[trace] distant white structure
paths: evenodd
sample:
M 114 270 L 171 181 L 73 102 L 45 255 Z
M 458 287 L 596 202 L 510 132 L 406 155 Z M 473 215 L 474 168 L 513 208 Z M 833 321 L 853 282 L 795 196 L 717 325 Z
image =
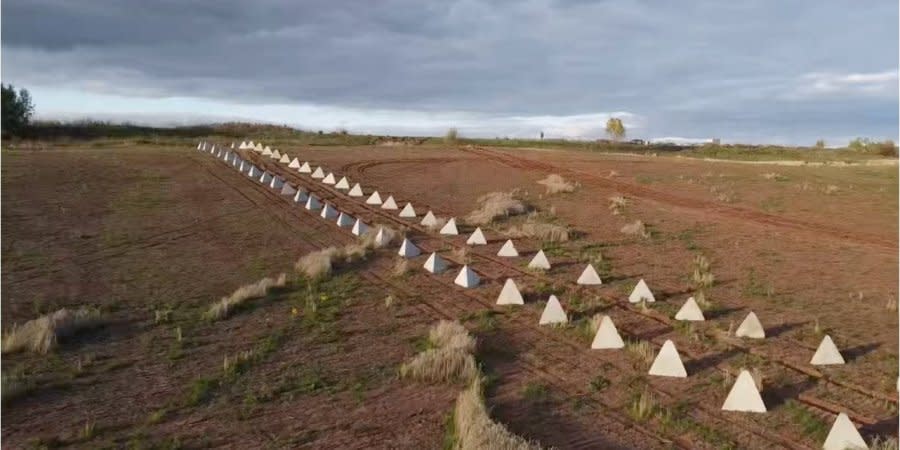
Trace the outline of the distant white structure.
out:
M 357 218 L 351 230 L 351 234 L 358 236 L 363 236 L 368 230 L 368 226 L 358 218 Z
M 279 159 L 279 162 L 285 164 L 290 164 L 291 161 L 288 155 L 283 153 Z
M 845 364 L 845 360 L 829 335 L 825 335 L 810 362 L 813 365 L 840 365 Z
M 249 178 L 256 179 L 259 177 L 260 173 L 258 169 L 257 169 L 255 165 L 251 165 L 249 169 L 247 174 Z
M 322 180 L 322 183 L 329 185 L 335 185 L 336 183 L 335 177 L 333 173 L 329 172 Z
M 293 196 L 297 191 L 290 183 L 284 183 L 280 192 L 281 195 Z
M 322 207 L 320 202 L 316 196 L 312 194 L 309 194 L 305 205 L 305 209 L 312 211 L 318 210 Z
M 689 297 L 683 305 L 675 315 L 675 319 L 681 321 L 705 321 L 705 318 L 701 309 L 693 297 Z
M 374 242 L 376 246 L 380 248 L 386 246 L 390 240 L 387 234 L 382 227 L 379 227 L 378 231 L 375 236 Z
M 524 305 L 524 300 L 517 286 L 512 278 L 507 278 L 496 302 L 499 305 Z
M 284 183 L 284 179 L 280 176 L 276 175 L 272 177 L 269 187 L 275 190 L 279 190 L 283 187 Z
M 261 143 L 257 143 L 254 148 L 254 151 L 261 153 L 264 151 L 263 147 Z
M 735 333 L 735 336 L 756 339 L 765 339 L 765 331 L 760 321 L 755 313 L 751 311 L 741 323 Z
M 305 162 L 299 167 L 298 172 L 301 173 L 312 173 L 312 170 L 308 162 Z
M 403 242 L 401 244 L 398 254 L 399 255 L 406 258 L 412 258 L 420 255 L 421 252 L 419 248 L 414 245 L 408 238 L 404 238 Z
M 601 319 L 600 324 L 591 345 L 591 349 L 620 349 L 624 347 L 624 342 L 618 332 L 611 318 L 604 315 Z
M 767 410 L 753 378 L 747 370 L 742 369 L 722 406 L 722 410 L 730 411 L 765 413 Z
M 340 227 L 350 227 L 354 224 L 355 220 L 352 216 L 341 211 L 338 217 L 336 223 Z
M 420 224 L 424 226 L 431 227 L 437 225 L 437 219 L 436 217 L 431 210 L 428 210 L 428 211 L 425 215 L 420 223 Z
M 264 171 L 260 177 L 259 182 L 263 184 L 264 185 L 269 185 L 271 182 L 273 177 L 272 174 L 266 171 L 265 173 Z
M 348 196 L 353 197 L 361 197 L 364 195 L 361 187 L 359 183 L 357 183 L 348 191 Z
M 391 195 L 384 201 L 381 207 L 382 209 L 389 210 L 395 210 L 399 209 L 392 195 Z
M 602 281 L 600 277 L 592 265 L 588 264 L 583 271 L 579 277 L 576 282 L 579 285 L 602 285 Z
M 261 152 L 263 156 L 267 156 L 272 157 L 273 153 L 269 147 L 267 145 L 262 152 Z
M 433 252 L 425 263 L 423 267 L 430 273 L 439 274 L 445 271 L 448 266 L 445 260 L 442 258 L 435 252 Z
M 411 203 L 407 203 L 405 207 L 400 211 L 399 216 L 399 217 L 408 218 L 412 218 L 416 217 L 416 213 Z
M 648 375 L 671 377 L 684 378 L 688 376 L 679 354 L 674 344 L 671 340 L 666 340 L 661 348 L 649 370 Z
M 514 245 L 512 240 L 507 240 L 498 252 L 497 255 L 501 257 L 518 257 L 519 254 Z
M 550 295 L 549 299 L 545 307 L 539 320 L 539 325 L 558 324 L 564 324 L 568 322 L 568 318 L 559 301 L 555 295 Z
M 446 224 L 440 229 L 439 233 L 442 235 L 458 235 L 458 230 L 456 225 L 455 218 L 450 218 Z
M 469 237 L 466 242 L 467 245 L 486 245 L 487 243 L 486 238 L 479 226 Z
M 367 204 L 374 205 L 381 205 L 382 201 L 380 195 L 378 191 L 374 191 L 368 198 L 365 203 Z
M 298 158 L 295 157 L 289 164 L 288 167 L 294 169 L 299 169 L 301 168 L 301 164 L 298 159 Z
M 349 181 L 346 177 L 343 177 L 336 183 L 335 188 L 341 190 L 347 190 L 350 188 Z
M 271 155 L 270 158 L 276 160 L 276 161 L 280 160 L 281 156 L 281 155 L 278 150 L 273 150 Z
M 325 178 L 325 174 L 321 166 L 314 169 L 316 170 L 312 172 L 311 177 L 314 179 L 321 179 Z
M 300 204 L 300 203 L 304 203 L 308 200 L 308 196 L 306 192 L 301 188 L 298 188 L 296 193 L 293 198 L 294 202 Z
M 247 143 L 246 141 L 242 141 L 238 148 L 241 149 L 246 149 L 247 147 Z
M 841 412 L 836 418 L 829 432 L 823 445 L 823 450 L 847 450 L 870 449 L 862 437 L 859 432 L 846 413 Z
M 640 303 L 641 301 L 645 301 L 648 303 L 652 303 L 656 301 L 651 291 L 643 279 L 640 279 L 630 295 L 628 299 L 630 303 Z
M 464 265 L 457 276 L 454 281 L 455 284 L 465 288 L 472 288 L 478 286 L 480 280 L 476 273 L 467 266 L 469 265 Z
M 533 269 L 544 270 L 548 270 L 552 267 L 550 263 L 542 249 L 537 252 L 537 253 L 528 264 L 527 267 Z
M 329 220 L 335 220 L 338 216 L 338 210 L 331 205 L 330 203 L 326 203 L 322 209 L 320 216 L 324 219 Z

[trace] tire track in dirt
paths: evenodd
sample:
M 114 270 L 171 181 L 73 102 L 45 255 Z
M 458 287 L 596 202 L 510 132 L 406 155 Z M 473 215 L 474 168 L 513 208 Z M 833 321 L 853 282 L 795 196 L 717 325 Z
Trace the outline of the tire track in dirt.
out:
M 752 223 L 762 226 L 788 229 L 874 247 L 883 252 L 897 252 L 897 242 L 892 239 L 865 233 L 858 233 L 823 224 L 777 216 L 751 209 L 709 201 L 685 198 L 674 194 L 600 176 L 581 170 L 565 168 L 546 162 L 538 161 L 482 148 L 472 146 L 458 149 L 466 153 L 480 156 L 489 160 L 515 168 L 546 173 L 555 173 L 567 176 L 585 183 L 621 192 L 639 198 L 695 211 L 702 214 L 708 214 L 745 223 Z

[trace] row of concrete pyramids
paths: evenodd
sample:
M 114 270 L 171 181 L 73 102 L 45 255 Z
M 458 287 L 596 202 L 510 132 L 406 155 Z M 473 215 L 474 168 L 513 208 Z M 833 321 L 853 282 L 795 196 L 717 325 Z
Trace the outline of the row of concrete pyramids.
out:
M 315 196 L 285 182 L 280 176 L 263 171 L 244 161 L 235 153 L 201 142 L 197 150 L 206 150 L 254 178 L 285 195 L 293 195 L 294 202 L 301 203 L 309 210 L 321 210 L 321 217 L 334 221 L 341 227 L 351 227 L 353 235 L 362 236 L 369 227 L 359 219 L 339 211 L 327 202 L 323 207 Z M 747 370 L 741 370 L 722 406 L 722 410 L 765 413 L 767 409 L 754 380 Z M 687 372 L 674 342 L 666 339 L 648 371 L 648 375 L 680 378 L 687 377 Z M 840 412 L 822 448 L 829 449 L 866 447 L 865 442 L 847 415 Z M 625 345 L 610 316 L 602 316 L 590 348 L 599 350 L 622 349 Z M 810 362 L 815 365 L 844 364 L 844 360 L 830 336 L 825 335 Z M 539 325 L 563 324 L 568 322 L 567 314 L 556 296 L 551 294 L 539 320 Z M 279 154 L 277 159 L 314 176 L 321 175 L 324 184 L 335 184 L 337 188 L 350 188 L 346 177 L 335 183 L 333 174 L 325 175 L 321 167 L 312 172 L 307 161 L 302 164 L 295 158 L 290 161 L 286 154 Z M 755 313 L 750 312 L 735 332 L 735 336 L 756 339 L 765 339 L 765 330 Z M 498 305 L 524 305 L 524 298 L 512 278 L 506 280 L 497 300 Z M 691 296 L 675 315 L 675 320 L 692 321 L 705 321 L 702 310 Z M 654 295 L 645 281 L 641 278 L 629 296 L 630 303 L 655 303 Z M 480 278 L 468 265 L 464 265 L 453 282 L 463 288 L 471 288 L 480 284 Z M 436 274 L 446 271 L 449 264 L 434 251 L 424 263 L 425 270 Z M 593 266 L 589 263 L 575 283 L 583 285 L 601 285 L 602 281 Z M 397 254 L 406 258 L 418 257 L 422 251 L 406 237 L 401 244 Z M 529 268 L 549 270 L 552 264 L 541 249 L 528 264 Z M 512 240 L 507 240 L 497 254 L 502 257 L 519 257 Z M 487 241 L 481 229 L 477 228 L 466 242 L 470 245 L 485 245 Z M 441 234 L 458 235 L 455 219 L 450 219 L 441 230 Z M 421 225 L 431 226 L 438 221 L 432 211 L 428 211 Z M 258 143 L 251 147 L 252 142 L 241 146 L 266 154 L 267 148 Z M 416 217 L 412 204 L 408 203 L 401 216 Z M 376 190 L 366 203 L 383 204 Z M 355 197 L 362 197 L 362 190 L 358 183 L 351 190 Z M 385 243 L 384 231 L 380 228 L 376 235 L 376 242 Z M 397 209 L 393 197 L 389 197 L 390 204 L 388 209 Z M 274 159 L 277 150 L 269 153 Z

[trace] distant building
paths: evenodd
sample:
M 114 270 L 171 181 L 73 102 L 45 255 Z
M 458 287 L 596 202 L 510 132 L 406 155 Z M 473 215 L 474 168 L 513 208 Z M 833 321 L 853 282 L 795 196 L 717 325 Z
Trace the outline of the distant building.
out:
M 647 143 L 642 139 L 633 139 L 628 142 L 635 145 L 646 145 Z

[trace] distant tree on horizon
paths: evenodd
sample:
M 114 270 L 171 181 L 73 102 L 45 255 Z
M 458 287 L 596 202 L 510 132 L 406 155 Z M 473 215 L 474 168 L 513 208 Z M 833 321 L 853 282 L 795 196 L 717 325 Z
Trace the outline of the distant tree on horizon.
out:
M 606 127 L 605 129 L 608 136 L 617 141 L 623 138 L 626 134 L 626 130 L 622 120 L 618 118 L 612 117 L 606 123 Z
M 6 85 L 0 84 L 2 88 L 2 113 L 2 133 L 6 136 L 19 134 L 29 123 L 33 114 L 34 108 L 29 92 L 23 88 L 17 93 L 12 85 Z

